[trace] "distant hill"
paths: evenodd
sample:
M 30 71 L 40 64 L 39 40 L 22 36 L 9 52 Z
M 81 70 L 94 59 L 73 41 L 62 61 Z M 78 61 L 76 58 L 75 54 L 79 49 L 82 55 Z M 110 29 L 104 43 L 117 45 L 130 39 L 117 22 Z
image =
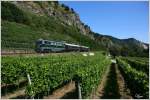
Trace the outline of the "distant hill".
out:
M 61 41 L 65 41 L 69 43 L 73 43 L 82 45 L 89 46 L 91 50 L 100 50 L 112 52 L 111 51 L 117 52 L 117 55 L 121 55 L 140 56 L 148 56 L 148 44 L 144 43 L 141 42 L 132 38 L 126 39 L 118 39 L 114 37 L 110 36 L 104 35 L 99 34 L 92 31 L 89 26 L 84 24 L 80 19 L 79 15 L 71 8 L 63 4 L 59 4 L 59 2 L 55 1 L 48 1 L 44 2 L 36 1 L 20 1 L 10 2 L 2 1 L 1 12 L 2 24 L 1 36 L 2 50 L 7 49 L 17 49 L 21 48 L 26 49 L 34 49 L 34 44 L 36 40 L 40 38 L 50 40 Z

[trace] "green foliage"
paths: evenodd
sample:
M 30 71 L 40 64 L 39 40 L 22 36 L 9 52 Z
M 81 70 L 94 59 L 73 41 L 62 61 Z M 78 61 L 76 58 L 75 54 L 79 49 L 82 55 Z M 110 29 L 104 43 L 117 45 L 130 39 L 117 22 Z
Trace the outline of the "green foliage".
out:
M 119 67 L 120 68 L 123 75 L 127 84 L 127 85 L 130 89 L 135 99 L 136 97 L 136 95 L 140 95 L 144 97 L 141 97 L 145 99 L 149 97 L 149 79 L 147 75 L 141 71 L 138 71 L 130 66 L 129 64 L 122 60 L 118 58 L 117 60 Z
M 71 12 L 74 13 L 75 13 L 74 9 L 72 8 L 71 7 Z
M 119 56 L 120 55 L 120 51 L 116 46 L 112 46 L 114 47 L 109 48 L 109 51 L 111 55 L 115 57 L 115 56 Z
M 71 10 L 70 9 L 67 5 L 63 4 L 61 6 L 67 11 Z
M 149 63 L 148 58 L 134 57 L 123 57 L 122 59 L 126 61 L 128 63 L 134 68 L 139 71 L 142 71 L 148 75 L 149 75 Z
M 59 30 L 55 30 L 55 29 L 51 31 L 48 31 L 44 29 L 37 29 L 33 27 L 31 27 L 27 25 L 19 24 L 14 22 L 2 21 L 2 29 L 1 33 L 2 39 L 1 37 L 2 41 L 1 40 L 2 44 L 2 48 L 7 48 L 5 49 L 14 48 L 25 48 L 34 49 L 34 44 L 37 39 L 41 38 L 50 40 L 63 41 L 69 42 L 73 42 L 77 43 L 75 39 L 74 41 L 74 38 L 66 34 L 61 34 L 60 35 Z
M 27 15 L 13 4 L 9 3 L 10 2 L 3 1 L 1 5 L 2 6 L 1 10 L 2 12 L 1 11 L 2 15 L 1 13 L 2 17 L 3 20 L 14 21 L 19 23 L 23 23 L 27 24 L 28 23 L 28 19 Z
M 3 77 L 1 83 L 11 84 L 9 83 L 14 84 L 15 84 L 19 81 L 17 80 L 21 80 L 24 76 L 25 78 L 25 71 L 23 70 L 24 68 L 23 67 L 25 66 L 21 66 L 19 65 L 23 62 L 20 62 L 21 59 L 17 57 L 12 59 L 11 57 L 3 57 L 2 60 L 2 65 L 1 70 L 2 70 L 1 74 Z
M 121 49 L 121 54 L 119 55 L 124 56 L 128 56 L 129 52 L 129 50 L 127 46 L 125 45 L 123 45 Z
M 65 82 L 75 78 L 77 76 L 76 75 L 80 78 L 82 94 L 84 98 L 85 98 L 90 95 L 93 89 L 96 89 L 106 69 L 110 64 L 110 60 L 108 59 L 100 53 L 99 52 L 95 52 L 95 56 L 90 56 L 86 57 L 81 54 L 83 53 L 77 53 L 58 55 L 53 55 L 41 57 L 40 56 L 20 57 L 2 57 L 2 76 L 1 81 L 2 79 L 2 84 L 6 83 L 7 84 L 11 84 L 15 83 L 15 82 L 28 74 L 30 75 L 32 84 L 31 87 L 29 84 L 26 88 L 26 93 L 31 96 L 35 96 L 36 94 L 43 93 L 43 94 L 49 92 L 53 91 L 56 88 Z M 9 70 L 7 69 L 12 68 Z

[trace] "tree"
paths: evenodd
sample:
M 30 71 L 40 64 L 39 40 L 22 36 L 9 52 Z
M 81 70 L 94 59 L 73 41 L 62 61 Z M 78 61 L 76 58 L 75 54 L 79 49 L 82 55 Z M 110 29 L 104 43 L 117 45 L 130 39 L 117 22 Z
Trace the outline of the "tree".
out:
M 120 55 L 120 51 L 117 47 L 113 46 L 114 47 L 109 48 L 109 51 L 111 55 L 115 58 L 115 57 Z
M 71 12 L 74 13 L 75 13 L 74 9 L 72 8 L 71 7 Z
M 128 56 L 128 53 L 129 49 L 125 44 L 121 49 L 121 56 Z
M 84 25 L 85 28 L 89 28 L 89 26 L 88 25 Z
M 94 36 L 95 38 L 100 36 L 100 34 L 96 33 L 94 33 Z
M 2 14 L 1 13 L 2 17 L 3 20 L 14 21 L 18 23 L 26 23 L 24 24 L 29 23 L 28 20 L 29 22 L 27 15 L 25 15 L 25 13 L 23 11 L 16 7 L 17 6 L 13 4 L 8 2 L 3 1 L 2 4 L 2 10 L 1 8 Z
M 64 4 L 62 4 L 62 8 L 63 6 L 67 12 L 68 11 L 70 10 L 69 7 Z

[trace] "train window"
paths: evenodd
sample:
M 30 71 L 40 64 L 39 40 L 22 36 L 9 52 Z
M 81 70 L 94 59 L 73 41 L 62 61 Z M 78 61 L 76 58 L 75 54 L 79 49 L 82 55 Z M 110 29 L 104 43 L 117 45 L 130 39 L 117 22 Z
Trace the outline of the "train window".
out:
M 55 47 L 55 45 L 51 45 L 51 47 Z
M 50 40 L 49 44 L 50 46 L 52 42 Z
M 57 45 L 54 41 L 53 45 Z
M 60 43 L 57 44 L 60 46 L 62 46 L 62 44 Z
M 50 46 L 46 44 L 42 44 L 42 45 L 39 46 L 41 47 L 48 47 Z
M 39 44 L 42 44 L 42 41 L 38 41 L 35 43 Z
M 58 43 L 55 44 L 58 46 L 60 46 L 60 44 Z
M 57 46 L 57 43 L 55 41 L 54 45 Z
M 51 42 L 51 45 L 54 45 L 54 42 Z
M 48 41 L 45 41 L 45 44 L 48 44 Z
M 58 46 L 56 47 L 63 48 L 65 47 L 63 45 L 59 46 L 61 45 Z

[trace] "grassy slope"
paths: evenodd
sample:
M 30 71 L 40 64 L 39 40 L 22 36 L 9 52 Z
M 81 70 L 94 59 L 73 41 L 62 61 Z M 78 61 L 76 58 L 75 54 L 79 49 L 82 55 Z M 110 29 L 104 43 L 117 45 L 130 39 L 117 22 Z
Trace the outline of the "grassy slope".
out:
M 100 48 L 96 42 L 92 40 L 88 37 L 81 34 L 75 31 L 78 31 L 73 28 L 74 27 L 65 28 L 64 26 L 60 25 L 59 26 L 61 27 L 56 27 L 59 25 L 50 24 L 53 26 L 48 26 L 52 28 L 51 29 L 47 29 L 32 27 L 32 26 L 19 23 L 6 21 L 3 20 L 2 23 L 2 35 L 1 33 L 2 39 L 2 49 L 5 48 L 34 48 L 34 44 L 37 39 L 41 38 L 51 40 L 61 41 L 65 41 L 70 43 L 74 43 L 84 45 L 90 46 L 93 49 L 98 49 Z M 61 28 L 63 29 L 58 29 Z
M 67 35 L 63 34 L 53 33 L 49 31 L 44 31 L 40 29 L 39 30 L 23 24 L 13 22 L 3 21 L 2 22 L 2 48 L 13 47 L 15 48 L 16 46 L 14 45 L 18 44 L 18 47 L 21 47 L 22 43 L 27 43 L 29 46 L 34 45 L 35 41 L 40 38 L 52 40 L 62 40 L 76 42 L 73 38 Z

